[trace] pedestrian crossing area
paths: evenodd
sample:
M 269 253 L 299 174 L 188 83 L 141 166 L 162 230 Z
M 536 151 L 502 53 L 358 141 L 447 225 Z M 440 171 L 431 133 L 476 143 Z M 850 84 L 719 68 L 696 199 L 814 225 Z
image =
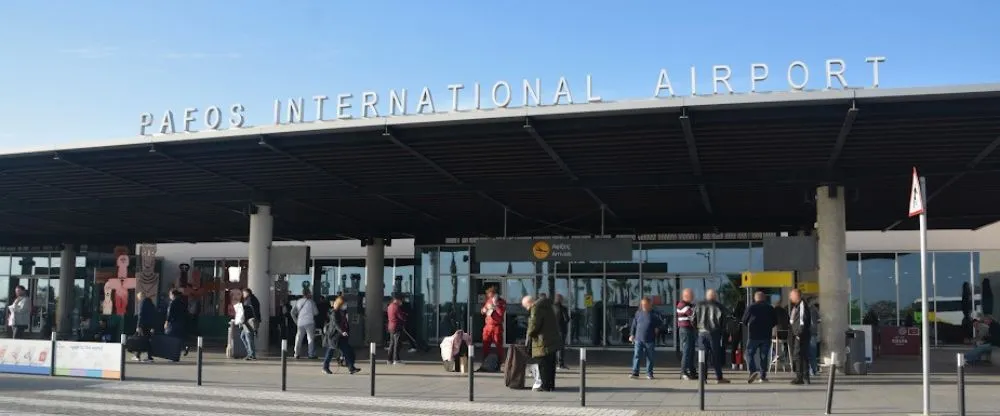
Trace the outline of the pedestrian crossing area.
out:
M 8 414 L 25 415 L 147 415 L 182 414 L 212 416 L 284 415 L 329 415 L 333 416 L 356 415 L 374 416 L 487 415 L 591 416 L 637 416 L 636 410 L 624 410 L 528 405 L 512 403 L 488 403 L 456 401 L 429 401 L 402 399 L 343 396 L 243 389 L 229 387 L 185 386 L 154 383 L 139 383 L 125 382 L 73 389 L 58 389 L 34 391 L 29 396 L 0 395 L 0 416 Z

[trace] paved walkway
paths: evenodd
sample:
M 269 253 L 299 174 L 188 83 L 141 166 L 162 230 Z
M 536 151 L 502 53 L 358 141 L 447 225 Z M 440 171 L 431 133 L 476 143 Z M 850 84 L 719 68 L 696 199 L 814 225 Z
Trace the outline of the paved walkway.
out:
M 468 376 L 444 373 L 439 364 L 410 364 L 391 368 L 378 361 L 376 398 L 369 397 L 368 363 L 359 364 L 366 372 L 352 376 L 341 370 L 335 376 L 321 374 L 319 361 L 293 360 L 289 361 L 287 392 L 280 391 L 280 361 L 271 359 L 252 362 L 226 360 L 217 354 L 208 354 L 203 371 L 203 387 L 195 386 L 196 369 L 192 356 L 179 363 L 128 363 L 125 382 L 5 375 L 0 375 L 0 413 L 85 415 L 100 414 L 161 415 L 168 409 L 201 415 L 327 414 L 334 415 L 511 415 L 515 414 L 627 416 L 654 415 L 801 415 L 822 414 L 825 403 L 825 377 L 812 386 L 791 386 L 789 373 L 773 374 L 771 384 L 740 384 L 743 373 L 730 373 L 734 385 L 707 385 L 706 405 L 708 412 L 697 412 L 697 383 L 677 380 L 673 369 L 662 369 L 660 380 L 627 380 L 625 368 L 597 365 L 588 368 L 587 408 L 579 407 L 579 373 L 574 370 L 558 373 L 556 393 L 538 393 L 505 389 L 500 374 L 476 374 L 474 403 L 468 403 Z M 902 415 L 920 412 L 920 375 L 889 372 L 859 377 L 839 376 L 833 411 L 837 414 L 863 414 Z M 967 393 L 970 415 L 995 415 L 995 393 L 1000 377 L 993 368 L 970 370 Z M 940 414 L 954 414 L 957 405 L 953 374 L 943 372 L 933 375 L 933 408 Z

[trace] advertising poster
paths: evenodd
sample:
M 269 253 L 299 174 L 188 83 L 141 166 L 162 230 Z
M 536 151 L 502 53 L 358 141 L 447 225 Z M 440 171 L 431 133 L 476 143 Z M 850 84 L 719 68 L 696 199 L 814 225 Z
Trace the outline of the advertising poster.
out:
M 40 340 L 0 339 L 0 373 L 12 373 L 27 374 L 48 375 L 51 367 L 51 342 Z
M 79 342 L 60 341 L 56 343 L 55 375 L 60 376 L 111 379 L 120 379 L 121 375 L 122 353 L 122 345 L 117 343 Z

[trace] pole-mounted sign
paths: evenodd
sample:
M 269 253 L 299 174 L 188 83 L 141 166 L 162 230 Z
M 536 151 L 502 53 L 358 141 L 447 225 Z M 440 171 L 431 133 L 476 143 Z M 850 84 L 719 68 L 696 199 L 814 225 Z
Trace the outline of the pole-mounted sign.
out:
M 920 240 L 921 296 L 921 337 L 923 405 L 923 415 L 929 415 L 930 407 L 929 376 L 929 350 L 930 346 L 928 317 L 929 317 L 927 290 L 927 240 L 926 183 L 925 179 L 919 176 L 915 166 L 913 169 L 909 202 L 909 217 L 919 216 Z

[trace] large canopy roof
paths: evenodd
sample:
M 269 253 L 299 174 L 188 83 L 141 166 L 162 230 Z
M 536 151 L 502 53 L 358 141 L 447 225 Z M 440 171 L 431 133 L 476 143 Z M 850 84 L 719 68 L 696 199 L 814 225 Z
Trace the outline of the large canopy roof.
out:
M 976 228 L 1000 220 L 1000 89 L 1000 84 L 940 88 L 851 90 L 714 96 L 524 108 L 274 126 L 133 139 L 122 144 L 0 155 L 0 244 L 105 243 L 140 241 L 209 241 L 246 239 L 252 201 L 273 204 L 276 239 L 330 239 L 369 236 L 436 238 L 444 237 L 519 235 L 588 234 L 630 234 L 662 232 L 791 231 L 813 227 L 816 186 L 831 183 L 846 186 L 848 230 L 912 229 L 916 222 L 905 219 L 912 166 L 928 178 L 930 228 Z

